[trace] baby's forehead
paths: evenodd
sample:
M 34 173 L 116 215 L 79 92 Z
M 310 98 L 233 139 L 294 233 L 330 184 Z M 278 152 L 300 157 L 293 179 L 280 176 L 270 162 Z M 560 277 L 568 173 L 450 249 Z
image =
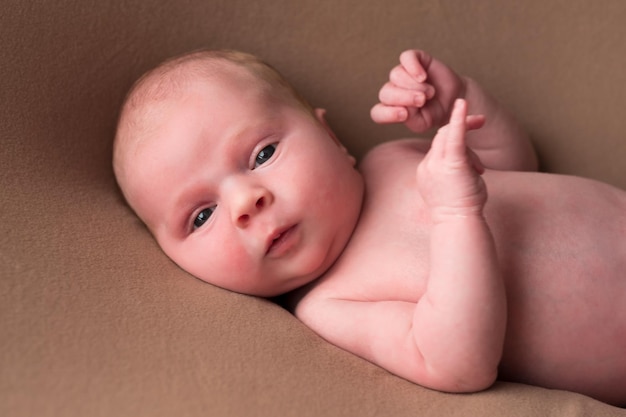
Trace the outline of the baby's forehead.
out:
M 160 72 L 149 74 L 139 82 L 129 96 L 122 112 L 120 120 L 124 127 L 131 127 L 135 134 L 147 128 L 169 106 L 174 105 L 182 99 L 186 98 L 190 93 L 198 94 L 207 89 L 198 87 L 217 87 L 223 90 L 235 90 L 245 85 L 249 87 L 257 83 L 252 75 L 240 67 L 225 61 L 211 70 L 194 67 L 190 65 L 183 65 Z M 135 135 L 123 135 L 130 137 Z
M 180 64 L 172 67 L 159 68 L 148 74 L 139 82 L 131 96 L 130 100 L 135 105 L 149 104 L 163 100 L 174 98 L 184 93 L 197 84 L 212 85 L 217 85 L 225 87 L 235 84 L 244 79 L 253 80 L 252 74 L 239 66 L 229 62 L 225 61 L 202 65 L 193 62 Z
M 137 152 L 139 147 L 147 145 L 152 135 L 156 133 L 164 120 L 177 108 L 186 107 L 183 102 L 190 99 L 201 100 L 219 101 L 228 96 L 246 96 L 250 104 L 254 102 L 263 103 L 262 108 L 272 108 L 268 105 L 275 102 L 276 97 L 250 74 L 235 64 L 225 63 L 219 69 L 208 74 L 200 74 L 192 69 L 186 68 L 181 68 L 182 72 L 178 72 L 178 68 L 172 70 L 173 74 L 159 75 L 155 74 L 151 77 L 144 80 L 142 85 L 138 86 L 122 114 L 119 127 L 121 151 L 133 153 Z

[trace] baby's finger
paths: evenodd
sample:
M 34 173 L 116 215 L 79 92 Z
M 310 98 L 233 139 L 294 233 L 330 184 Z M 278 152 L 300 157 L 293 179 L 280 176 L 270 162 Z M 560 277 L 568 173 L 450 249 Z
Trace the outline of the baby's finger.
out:
M 452 111 L 449 124 L 448 125 L 446 145 L 446 154 L 454 155 L 458 156 L 464 154 L 466 149 L 465 141 L 467 109 L 467 104 L 465 100 L 456 98 Z
M 429 66 L 432 59 L 426 52 L 419 50 L 406 50 L 400 56 L 400 63 L 406 70 L 409 75 L 419 82 L 424 82 L 427 78 L 427 73 L 425 69 Z
M 412 89 L 418 88 L 423 82 L 417 81 L 413 76 L 412 77 L 402 65 L 398 65 L 391 70 L 389 76 L 390 82 L 401 88 Z
M 466 118 L 466 126 L 467 130 L 475 130 L 479 129 L 483 127 L 486 121 L 486 119 L 484 115 L 468 115 Z
M 417 82 L 414 78 L 410 76 L 404 68 L 400 66 L 396 66 L 390 73 L 390 81 L 388 84 L 392 85 L 396 87 L 408 90 L 420 91 L 424 93 L 427 99 L 431 99 L 434 97 L 436 92 L 434 86 L 427 83 Z
M 389 106 L 379 103 L 372 107 L 370 114 L 373 121 L 380 124 L 400 123 L 406 121 L 408 117 L 408 111 L 405 107 L 399 106 Z
M 427 91 L 433 88 L 426 84 L 422 84 L 414 89 L 407 89 L 399 87 L 389 82 L 382 87 L 379 93 L 379 99 L 383 104 L 393 106 L 405 106 L 420 107 L 424 106 L 427 100 Z
M 447 136 L 449 133 L 449 125 L 444 125 L 438 129 L 436 134 L 431 144 L 431 147 L 426 156 L 429 163 L 432 159 L 438 163 L 444 159 L 445 153 L 445 143 Z

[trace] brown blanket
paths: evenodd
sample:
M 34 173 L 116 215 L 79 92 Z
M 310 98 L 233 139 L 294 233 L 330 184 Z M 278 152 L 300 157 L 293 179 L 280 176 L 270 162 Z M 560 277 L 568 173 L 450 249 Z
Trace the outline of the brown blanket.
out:
M 325 342 L 283 310 L 269 302 L 218 290 L 183 273 L 162 254 L 146 231 L 124 204 L 117 190 L 110 167 L 111 142 L 120 102 L 135 77 L 168 56 L 201 47 L 236 48 L 255 53 L 275 64 L 316 106 L 327 108 L 330 123 L 347 146 L 359 157 L 375 143 L 409 134 L 401 127 L 374 127 L 367 114 L 400 51 L 412 47 L 424 48 L 482 83 L 515 112 L 532 133 L 545 170 L 589 176 L 626 188 L 624 98 L 626 94 L 626 2 L 573 0 L 509 2 L 496 1 L 412 0 L 359 1 L 355 0 L 190 0 L 186 1 L 0 0 L 0 402 L 0 415 L 7 416 L 493 416 L 626 416 L 626 412 L 576 394 L 502 382 L 484 392 L 465 396 L 439 393 L 413 385 Z

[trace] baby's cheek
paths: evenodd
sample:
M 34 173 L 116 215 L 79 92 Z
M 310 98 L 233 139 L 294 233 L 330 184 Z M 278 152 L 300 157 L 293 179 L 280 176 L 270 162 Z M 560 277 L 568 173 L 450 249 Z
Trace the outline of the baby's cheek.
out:
M 215 284 L 228 289 L 240 292 L 246 292 L 246 282 L 255 271 L 255 267 L 251 261 L 251 257 L 244 248 L 239 245 L 225 242 L 214 255 L 208 258 L 203 268 L 206 272 L 207 280 L 218 280 L 221 282 Z
M 230 272 L 232 274 L 244 274 L 249 272 L 250 266 L 250 258 L 244 249 L 236 245 L 225 245 L 219 256 L 219 260 L 216 260 L 215 265 L 224 271 Z

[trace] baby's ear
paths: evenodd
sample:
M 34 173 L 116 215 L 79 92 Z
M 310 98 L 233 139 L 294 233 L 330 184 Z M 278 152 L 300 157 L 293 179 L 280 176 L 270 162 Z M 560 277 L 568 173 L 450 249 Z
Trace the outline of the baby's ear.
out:
M 355 166 L 356 164 L 356 160 L 348 151 L 343 145 L 327 122 L 325 118 L 326 110 L 321 108 L 315 108 L 314 110 L 315 116 L 319 123 L 324 127 L 327 132 L 329 136 L 340 148 L 346 155 L 349 159 L 352 165 Z
M 340 146 L 342 146 L 341 142 L 339 140 L 332 129 L 327 122 L 325 118 L 326 110 L 321 108 L 315 108 L 314 110 L 316 118 L 319 122 L 325 129 L 328 133 L 331 138 Z
M 315 117 L 327 130 L 331 130 L 325 118 L 326 113 L 326 109 L 320 108 L 315 108 L 314 111 Z

